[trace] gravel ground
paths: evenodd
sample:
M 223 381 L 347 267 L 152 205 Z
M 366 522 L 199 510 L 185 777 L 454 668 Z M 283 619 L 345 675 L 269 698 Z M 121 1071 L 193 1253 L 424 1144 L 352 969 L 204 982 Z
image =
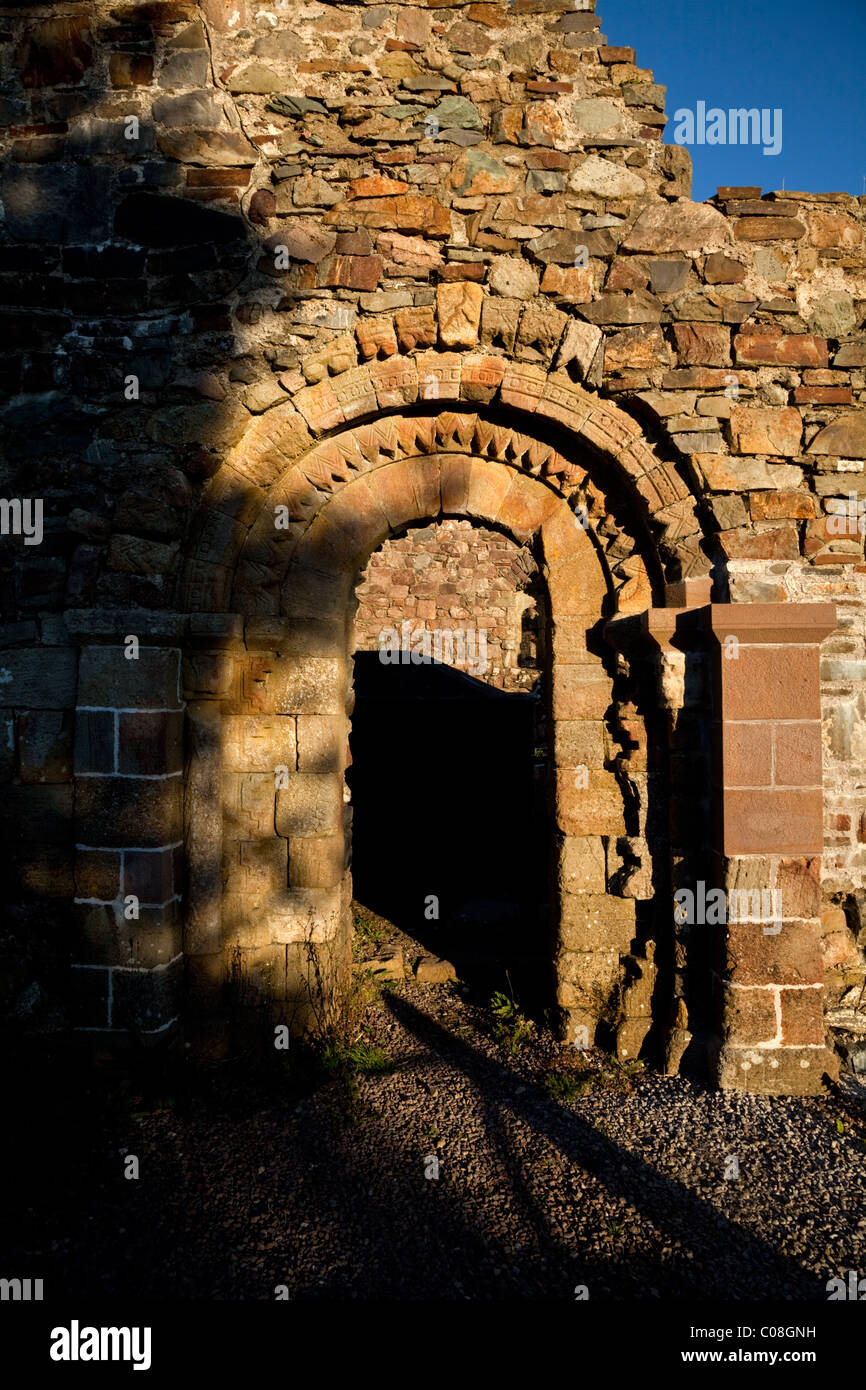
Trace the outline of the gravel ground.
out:
M 470 1004 L 451 986 L 406 982 L 383 994 L 369 1009 L 367 1038 L 384 1050 L 394 1070 L 362 1077 L 354 1100 L 334 1081 L 300 1095 L 284 1073 L 261 1073 L 247 1057 L 192 1070 L 179 1095 L 142 1103 L 103 1075 L 70 1092 L 71 1077 L 55 1076 L 42 1122 L 19 1132 L 16 1218 L 6 1225 L 6 1262 L 44 1276 L 54 1292 L 153 1298 L 272 1300 L 279 1284 L 295 1299 L 573 1299 L 578 1284 L 594 1299 L 826 1299 L 825 1281 L 850 1269 L 866 1270 L 866 1112 L 863 1088 L 852 1083 L 816 1099 L 792 1100 L 710 1092 L 687 1080 L 625 1070 L 600 1053 L 579 1053 L 538 1032 L 515 1053 L 497 1037 L 489 1010 Z M 555 1101 L 544 1092 L 551 1070 L 577 1075 L 578 1098 Z M 139 1180 L 122 1177 L 126 1154 L 139 1158 Z M 739 1158 L 739 1179 L 724 1177 L 729 1155 Z M 424 1176 L 432 1155 L 439 1159 L 439 1180 Z

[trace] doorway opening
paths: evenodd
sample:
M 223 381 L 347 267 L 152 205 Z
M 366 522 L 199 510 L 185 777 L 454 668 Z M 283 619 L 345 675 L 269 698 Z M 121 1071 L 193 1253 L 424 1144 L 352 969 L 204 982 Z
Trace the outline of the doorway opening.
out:
M 551 1002 L 547 887 L 549 855 L 546 797 L 546 769 L 543 584 L 530 551 L 497 532 L 462 520 L 447 520 L 414 529 L 384 544 L 371 558 L 356 592 L 353 718 L 347 779 L 352 795 L 352 870 L 355 901 L 392 924 L 408 937 L 413 951 L 450 961 L 459 979 L 478 991 L 511 990 L 527 1008 Z

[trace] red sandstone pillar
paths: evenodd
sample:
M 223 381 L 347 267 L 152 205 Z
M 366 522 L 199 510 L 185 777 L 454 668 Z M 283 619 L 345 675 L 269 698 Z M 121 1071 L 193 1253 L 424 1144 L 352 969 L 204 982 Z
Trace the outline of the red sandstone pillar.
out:
M 714 641 L 714 735 L 715 883 L 724 889 L 727 904 L 721 953 L 722 1035 L 716 1074 L 722 1087 L 776 1094 L 816 1093 L 834 1060 L 825 1047 L 822 967 L 819 930 L 821 857 L 823 846 L 822 747 L 819 666 L 820 641 L 836 627 L 834 604 L 711 605 L 708 622 Z

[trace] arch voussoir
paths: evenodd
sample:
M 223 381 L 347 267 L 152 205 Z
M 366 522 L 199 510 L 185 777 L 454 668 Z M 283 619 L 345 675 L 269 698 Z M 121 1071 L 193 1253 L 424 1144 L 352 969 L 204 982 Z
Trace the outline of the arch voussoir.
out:
M 225 600 L 225 570 L 238 572 L 234 585 L 238 600 L 268 573 L 270 586 L 283 584 L 264 557 L 278 554 L 284 564 L 317 511 L 353 481 L 405 458 L 463 453 L 507 463 L 516 472 L 542 478 L 566 498 L 587 478 L 579 455 L 603 459 L 638 503 L 657 545 L 660 565 L 681 573 L 707 572 L 710 564 L 701 547 L 701 527 L 689 489 L 671 462 L 659 459 L 631 415 L 572 381 L 566 374 L 488 354 L 431 351 L 367 363 L 295 391 L 291 398 L 256 418 L 208 487 L 198 525 L 196 544 L 187 569 L 187 588 L 199 604 Z M 533 416 L 573 440 L 574 454 L 545 442 L 530 422 Z M 281 504 L 289 511 L 285 531 L 275 549 L 264 538 L 275 507 Z M 513 423 L 477 414 L 479 407 L 512 411 Z M 420 504 L 429 508 L 434 500 L 428 483 Z M 450 498 L 456 488 L 459 472 L 449 479 Z

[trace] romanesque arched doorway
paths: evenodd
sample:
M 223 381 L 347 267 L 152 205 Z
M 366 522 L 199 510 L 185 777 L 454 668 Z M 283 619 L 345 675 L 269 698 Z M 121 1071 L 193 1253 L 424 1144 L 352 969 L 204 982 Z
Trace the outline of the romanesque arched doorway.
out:
M 547 624 L 548 799 L 553 836 L 544 900 L 549 905 L 548 956 L 555 981 L 555 1001 L 565 1026 L 594 1038 L 600 1019 L 612 1023 L 621 990 L 621 961 L 635 941 L 635 900 L 615 891 L 615 844 L 640 825 L 628 825 L 610 731 L 615 658 L 600 634 L 604 621 L 615 612 L 648 593 L 647 570 L 632 536 L 625 546 L 622 530 L 600 538 L 593 525 L 608 514 L 584 467 L 547 442 L 465 406 L 448 412 L 395 416 L 336 435 L 309 453 L 275 483 L 246 540 L 233 577 L 232 609 L 253 610 L 244 627 L 244 654 L 234 657 L 233 693 L 222 708 L 229 738 L 221 740 L 224 789 L 220 945 L 284 996 L 299 998 L 306 987 L 303 960 L 313 947 L 336 979 L 347 968 L 352 814 L 346 777 L 351 697 L 352 594 L 361 570 L 380 543 L 411 525 L 453 516 L 492 526 L 534 552 L 544 577 Z M 615 577 L 604 549 L 612 546 L 620 571 Z M 272 768 L 281 768 L 286 782 L 274 785 Z
M 413 524 L 454 516 L 498 527 L 540 556 L 550 613 L 550 792 L 555 841 L 550 872 L 550 954 L 559 1020 L 567 1035 L 614 1044 L 621 1056 L 634 1056 L 655 1023 L 669 1071 L 695 1056 L 710 1062 L 723 1084 L 782 1092 L 819 1086 L 823 1067 L 820 970 L 811 918 L 771 942 L 762 921 L 679 930 L 671 890 L 684 883 L 726 892 L 754 873 L 770 884 L 801 870 L 785 855 L 816 852 L 811 826 L 793 839 L 742 825 L 741 798 L 723 762 L 710 763 L 713 710 L 723 750 L 737 737 L 736 702 L 754 664 L 775 669 L 779 642 L 809 647 L 802 716 L 811 720 L 818 645 L 827 615 L 802 609 L 802 632 L 777 613 L 710 604 L 709 566 L 693 501 L 675 469 L 657 458 L 630 417 L 559 375 L 490 358 L 431 353 L 359 369 L 296 393 L 293 402 L 268 412 L 227 459 L 211 485 L 187 573 L 187 711 L 192 753 L 186 785 L 187 895 L 183 954 L 194 997 L 218 1007 L 219 988 L 231 960 L 303 1027 L 312 992 L 331 997 L 349 971 L 350 815 L 345 777 L 351 697 L 349 666 L 352 595 L 359 571 L 382 540 Z M 742 668 L 712 669 L 712 654 L 733 626 L 750 652 Z M 801 935 L 809 950 L 792 965 L 786 951 Z

